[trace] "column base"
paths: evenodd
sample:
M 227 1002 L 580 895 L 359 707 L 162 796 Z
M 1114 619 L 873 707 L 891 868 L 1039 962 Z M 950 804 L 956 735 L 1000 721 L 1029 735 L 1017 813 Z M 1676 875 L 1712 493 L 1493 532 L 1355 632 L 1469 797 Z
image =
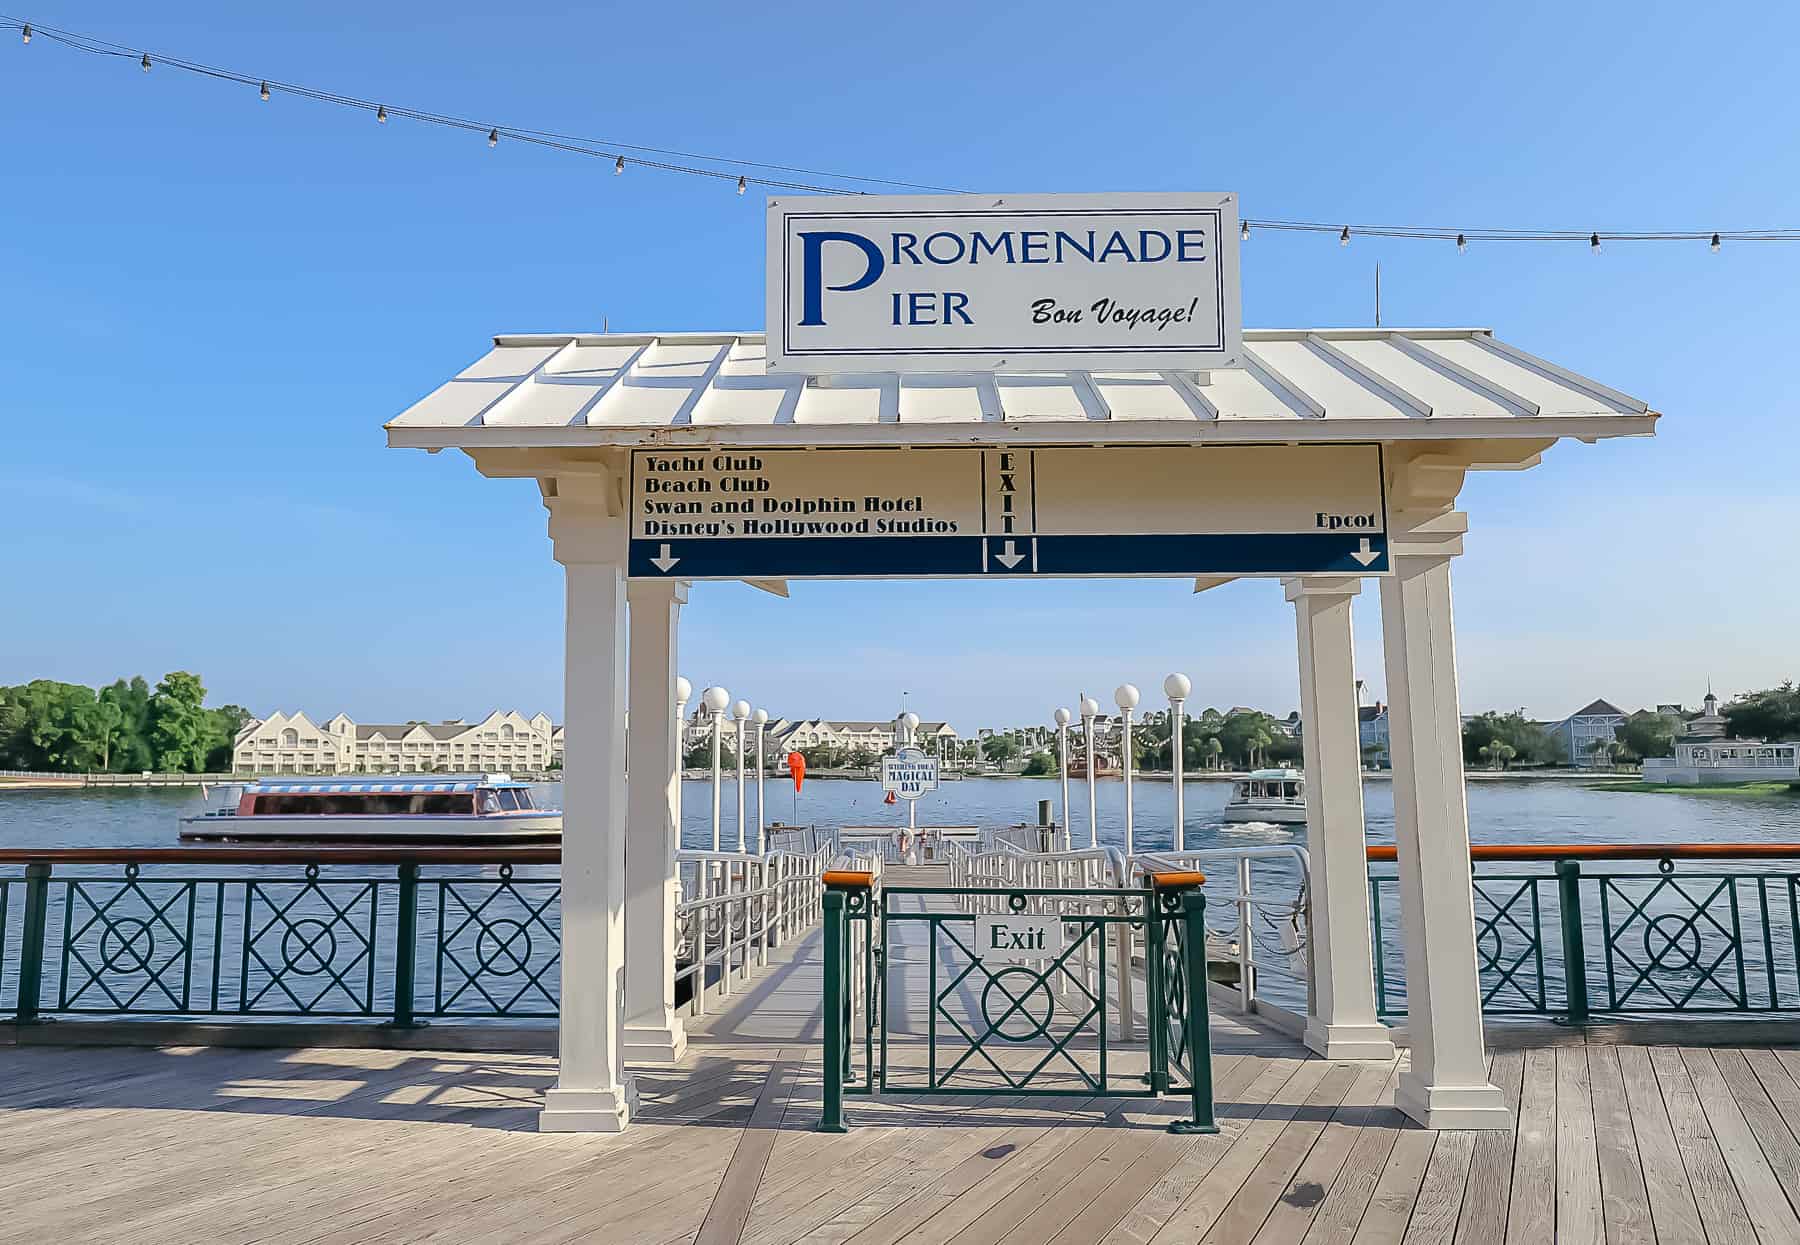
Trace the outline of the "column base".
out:
M 679 1019 L 672 1018 L 667 1025 L 627 1023 L 622 1032 L 623 1056 L 628 1063 L 664 1066 L 676 1064 L 683 1056 L 687 1047 L 685 1031 Z
M 1421 1085 L 1410 1070 L 1402 1073 L 1396 1088 L 1395 1106 L 1407 1116 L 1425 1128 L 1465 1130 L 1499 1130 L 1512 1128 L 1514 1119 L 1513 1112 L 1506 1104 L 1501 1089 L 1491 1084 L 1468 1086 Z
M 1324 1058 L 1334 1060 L 1392 1060 L 1397 1052 L 1389 1029 L 1381 1023 L 1355 1024 L 1322 1024 L 1309 1017 L 1303 1038 L 1306 1047 Z
M 539 1132 L 571 1133 L 575 1132 L 618 1133 L 624 1130 L 639 1102 L 635 1078 L 626 1075 L 621 1086 L 615 1089 L 585 1090 L 553 1088 L 547 1092 L 539 1120 Z

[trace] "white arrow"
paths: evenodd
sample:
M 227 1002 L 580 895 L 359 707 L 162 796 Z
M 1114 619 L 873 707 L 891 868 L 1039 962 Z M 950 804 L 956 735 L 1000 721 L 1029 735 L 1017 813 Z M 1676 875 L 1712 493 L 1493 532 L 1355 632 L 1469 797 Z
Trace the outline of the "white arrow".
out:
M 1003 552 L 996 555 L 996 560 L 1009 570 L 1014 568 L 1027 556 L 1016 551 L 1015 542 L 1009 538 L 1005 544 Z
M 659 556 L 651 559 L 652 564 L 665 573 L 669 572 L 681 559 L 671 555 L 670 545 L 666 543 L 661 543 Z
M 1371 541 L 1366 537 L 1361 539 L 1359 549 L 1350 555 L 1355 560 L 1362 566 L 1367 567 L 1380 556 L 1377 552 L 1371 550 Z M 663 550 L 667 553 L 667 545 Z

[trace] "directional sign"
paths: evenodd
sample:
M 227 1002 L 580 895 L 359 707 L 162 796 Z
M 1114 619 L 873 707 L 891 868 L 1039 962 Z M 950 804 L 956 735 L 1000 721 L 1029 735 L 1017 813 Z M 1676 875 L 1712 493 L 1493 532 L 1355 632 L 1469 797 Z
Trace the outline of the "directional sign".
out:
M 1006 913 L 978 915 L 976 919 L 974 955 L 984 960 L 1052 959 L 1062 954 L 1066 946 L 1064 919 L 1055 914 Z
M 938 762 L 917 747 L 902 747 L 895 755 L 882 758 L 882 783 L 884 790 L 902 799 L 917 800 L 938 785 Z
M 938 577 L 1384 574 L 1389 571 L 1386 496 L 1381 446 L 1350 444 L 790 450 L 642 450 L 633 452 L 628 573 L 637 578 L 934 578 Z

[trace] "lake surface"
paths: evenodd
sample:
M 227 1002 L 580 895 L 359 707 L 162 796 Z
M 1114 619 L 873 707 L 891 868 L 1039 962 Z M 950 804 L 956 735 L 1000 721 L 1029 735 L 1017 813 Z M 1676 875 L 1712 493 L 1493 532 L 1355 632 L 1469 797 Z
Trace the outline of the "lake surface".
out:
M 1800 842 L 1800 800 L 1605 791 L 1574 783 L 1476 780 L 1467 788 L 1472 840 L 1481 843 Z M 118 847 L 175 846 L 179 818 L 202 807 L 198 789 L 94 789 L 90 790 L 0 792 L 0 847 Z M 919 803 L 919 824 L 1001 826 L 1036 821 L 1038 800 L 1052 800 L 1052 817 L 1060 816 L 1060 784 L 1054 779 L 973 778 L 944 784 Z M 795 824 L 904 826 L 905 805 L 885 805 L 878 782 L 815 779 L 795 801 L 788 779 L 769 779 L 765 787 L 767 820 Z M 1192 847 L 1300 841 L 1302 827 L 1225 826 L 1219 816 L 1230 786 L 1216 780 L 1190 780 L 1185 787 L 1187 842 Z M 1134 839 L 1139 850 L 1167 847 L 1172 840 L 1173 786 L 1167 780 L 1135 783 Z M 710 783 L 683 782 L 683 845 L 694 849 L 711 846 Z M 1392 787 L 1385 779 L 1365 782 L 1366 821 L 1371 842 L 1393 841 Z M 1123 845 L 1124 784 L 1106 779 L 1098 785 L 1100 842 Z M 729 780 L 722 791 L 722 822 L 726 846 L 736 847 L 736 796 Z M 1075 845 L 1086 845 L 1087 829 L 1085 786 L 1071 784 Z M 756 824 L 754 782 L 745 793 L 752 836 Z M 560 803 L 558 784 L 540 789 L 540 803 Z

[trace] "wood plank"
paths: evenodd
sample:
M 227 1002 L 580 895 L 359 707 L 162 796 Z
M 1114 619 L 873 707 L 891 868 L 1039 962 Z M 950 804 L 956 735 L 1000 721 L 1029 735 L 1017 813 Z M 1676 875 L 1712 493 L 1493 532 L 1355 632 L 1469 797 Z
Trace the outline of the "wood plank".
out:
M 1690 1182 L 1646 1047 L 1627 1046 L 1614 1048 L 1646 1187 L 1649 1214 L 1659 1245 L 1705 1245 L 1706 1239 Z
M 1643 1161 L 1633 1125 L 1615 1048 L 1596 1045 L 1588 1048 L 1589 1079 L 1592 1096 L 1605 1237 L 1609 1245 L 1656 1245 L 1657 1236 L 1652 1223 Z
M 1304 1237 L 1326 1197 L 1335 1184 L 1363 1128 L 1393 1077 L 1397 1079 L 1396 1060 L 1358 1065 L 1357 1076 L 1343 1102 L 1323 1126 L 1271 1206 L 1253 1240 L 1254 1245 L 1287 1245 Z
M 1419 1187 L 1403 1240 L 1409 1245 L 1449 1245 L 1453 1241 L 1477 1133 L 1465 1130 L 1439 1132 Z
M 1573 1046 L 1555 1050 L 1556 1077 L 1556 1214 L 1555 1239 L 1562 1245 L 1602 1245 L 1606 1237 L 1601 1212 L 1601 1186 L 1595 1121 L 1589 1077 L 1588 1048 Z
M 1761 1149 L 1780 1186 L 1784 1190 L 1792 1209 L 1800 1210 L 1800 1141 L 1794 1130 L 1800 1127 L 1800 1114 L 1790 1114 L 1785 1118 L 1782 1110 L 1772 1100 L 1741 1050 L 1717 1050 L 1712 1056 Z M 1789 1100 L 1791 1113 L 1794 1101 Z
M 1555 1118 L 1557 1106 L 1556 1050 L 1536 1049 L 1526 1052 L 1520 1095 L 1510 1206 L 1505 1240 L 1510 1244 L 1537 1245 L 1556 1239 L 1556 1137 Z
M 1331 1064 L 1316 1093 L 1308 1099 L 1303 1109 L 1281 1127 L 1279 1134 L 1251 1166 L 1204 1239 L 1214 1245 L 1245 1245 L 1254 1237 L 1309 1150 L 1313 1147 L 1330 1117 L 1356 1082 L 1359 1072 L 1355 1064 Z
M 1678 1050 L 1671 1047 L 1652 1047 L 1648 1053 L 1679 1152 L 1682 1157 L 1701 1223 L 1711 1245 L 1754 1245 L 1757 1238 Z
M 1350 1245 L 1388 1245 L 1401 1239 L 1413 1214 L 1425 1172 L 1440 1134 L 1413 1126 L 1400 1130 Z
M 793 1059 L 799 1053 L 783 1051 L 783 1059 L 770 1069 L 762 1092 L 743 1131 L 700 1228 L 695 1245 L 734 1245 L 741 1237 L 775 1143 L 777 1127 L 786 1108 L 789 1085 L 795 1074 Z
M 1338 1176 L 1321 1203 L 1303 1241 L 1337 1244 L 1351 1237 L 1364 1216 L 1396 1141 L 1409 1121 L 1392 1103 L 1399 1072 L 1399 1062 L 1396 1058 L 1376 1105 L 1367 1109 L 1362 1128 Z
M 1525 1059 L 1523 1050 L 1496 1051 L 1491 1060 L 1490 1081 L 1501 1089 L 1506 1105 L 1513 1112 L 1514 1128 L 1482 1131 L 1476 1139 L 1455 1234 L 1456 1245 L 1501 1245 L 1505 1238 L 1512 1184 L 1515 1145 Z
M 1304 1062 L 1284 1086 L 1242 1131 L 1233 1136 L 1225 1153 L 1151 1239 L 1157 1245 L 1190 1245 L 1208 1232 L 1264 1153 L 1272 1146 L 1286 1124 L 1319 1093 L 1330 1065 L 1320 1061 Z
M 1726 1164 L 1743 1202 L 1744 1208 L 1761 1239 L 1800 1242 L 1800 1217 L 1784 1192 L 1781 1181 L 1765 1155 L 1755 1133 L 1709 1050 L 1684 1050 L 1682 1058 Z

